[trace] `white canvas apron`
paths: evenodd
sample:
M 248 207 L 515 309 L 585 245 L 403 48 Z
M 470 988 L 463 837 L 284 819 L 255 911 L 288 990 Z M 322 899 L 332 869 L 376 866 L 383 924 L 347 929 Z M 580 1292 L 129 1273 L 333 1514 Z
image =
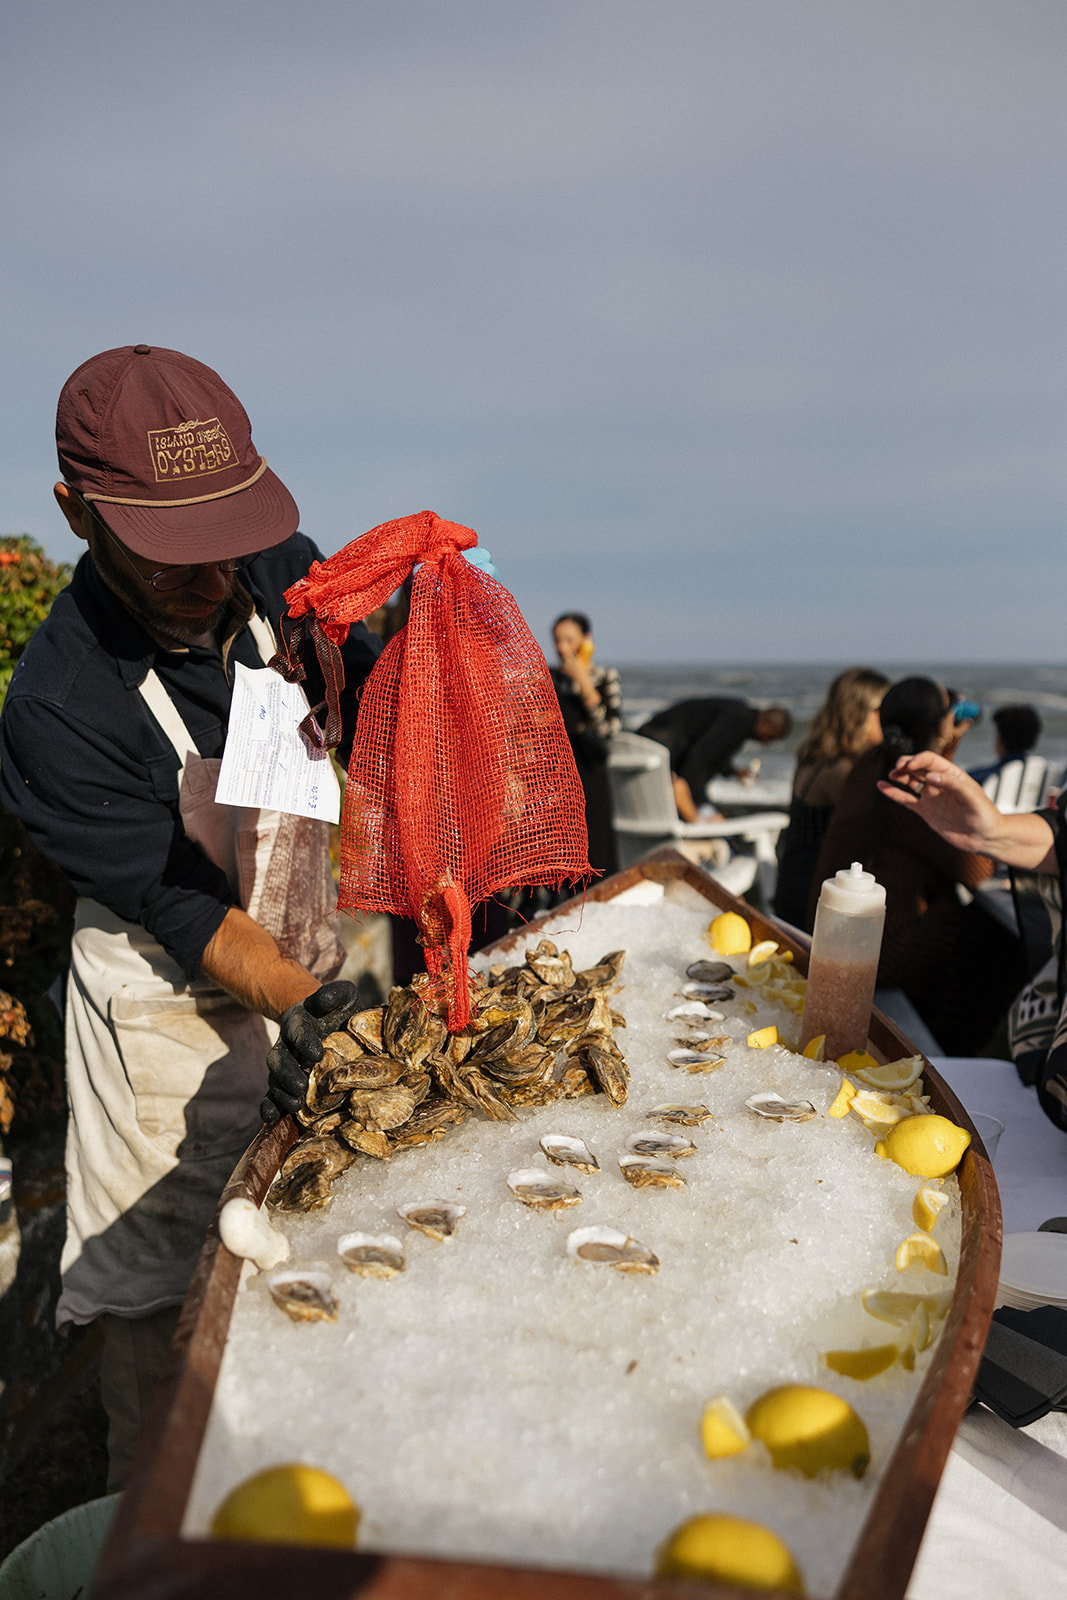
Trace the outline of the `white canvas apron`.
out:
M 77 906 L 67 1004 L 67 1076 L 70 1119 L 67 1143 L 67 1228 L 57 1322 L 88 1322 L 104 1311 L 143 1316 L 183 1298 L 220 1192 L 258 1125 L 258 1106 L 266 1088 L 266 1055 L 278 1029 L 204 978 L 189 982 L 181 968 L 141 926 L 125 922 L 94 900 L 80 899 Z M 214 804 L 220 760 L 201 757 L 155 671 L 149 671 L 140 693 L 179 756 L 179 809 L 186 833 L 224 870 L 241 905 L 291 954 L 324 982 L 336 973 L 344 956 L 336 933 L 335 900 L 326 824 L 285 814 Z M 256 615 L 248 623 L 264 662 L 276 648 L 268 626 Z

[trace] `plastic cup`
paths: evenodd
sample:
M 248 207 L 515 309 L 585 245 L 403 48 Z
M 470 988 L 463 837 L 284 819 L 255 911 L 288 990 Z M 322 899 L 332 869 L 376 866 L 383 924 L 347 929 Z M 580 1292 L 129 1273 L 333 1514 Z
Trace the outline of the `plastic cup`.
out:
M 1004 1131 L 1004 1124 L 998 1118 L 982 1113 L 972 1113 L 972 1120 L 985 1148 L 987 1155 L 992 1163 L 1001 1136 Z

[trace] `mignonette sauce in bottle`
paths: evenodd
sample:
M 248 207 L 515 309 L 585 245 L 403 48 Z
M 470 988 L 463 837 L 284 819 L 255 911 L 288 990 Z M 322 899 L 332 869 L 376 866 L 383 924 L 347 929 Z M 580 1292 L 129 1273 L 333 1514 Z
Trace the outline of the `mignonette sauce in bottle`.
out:
M 858 861 L 823 882 L 816 912 L 801 1033 L 801 1048 L 820 1034 L 825 1034 L 824 1058 L 836 1060 L 853 1049 L 866 1047 L 885 916 L 886 889 Z

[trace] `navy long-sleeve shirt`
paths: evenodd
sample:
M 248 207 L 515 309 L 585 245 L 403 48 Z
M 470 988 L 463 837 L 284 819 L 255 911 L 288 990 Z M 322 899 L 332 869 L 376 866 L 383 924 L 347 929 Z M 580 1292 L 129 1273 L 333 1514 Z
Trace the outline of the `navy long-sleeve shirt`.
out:
M 184 832 L 178 806 L 179 758 L 137 690 L 153 666 L 203 758 L 222 757 L 227 732 L 235 660 L 254 668 L 262 665 L 248 626 L 239 627 L 224 658 L 211 648 L 166 649 L 155 643 L 106 586 L 86 554 L 17 665 L 0 717 L 0 800 L 22 820 L 34 841 L 67 875 L 76 893 L 99 901 L 124 920 L 142 925 L 193 979 L 199 974 L 201 955 L 235 900 L 225 875 Z M 322 554 L 299 532 L 258 557 L 238 578 L 274 631 L 287 610 L 283 594 Z M 361 622 L 352 628 L 343 650 L 345 688 L 341 698 L 343 759 L 351 746 L 360 691 L 381 646 Z M 305 652 L 306 688 L 312 706 L 323 698 L 323 681 L 310 645 Z

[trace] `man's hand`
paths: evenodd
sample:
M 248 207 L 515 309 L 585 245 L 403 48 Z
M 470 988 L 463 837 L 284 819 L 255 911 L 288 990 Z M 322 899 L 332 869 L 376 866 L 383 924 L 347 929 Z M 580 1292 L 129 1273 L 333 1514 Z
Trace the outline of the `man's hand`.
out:
M 889 799 L 914 811 L 950 844 L 963 851 L 980 853 L 1028 871 L 1057 871 L 1051 828 L 1041 816 L 1029 813 L 1002 816 L 972 777 L 934 751 L 923 751 L 901 759 L 886 780 L 879 781 L 879 790 Z
M 336 980 L 323 986 L 286 1011 L 281 1018 L 279 1039 L 267 1056 L 269 1090 L 260 1107 L 261 1118 L 269 1127 L 284 1114 L 296 1114 L 304 1104 L 308 1086 L 308 1070 L 322 1060 L 324 1053 L 322 1042 L 328 1035 L 341 1029 L 350 1017 L 361 1008 L 357 985 L 345 980 Z

